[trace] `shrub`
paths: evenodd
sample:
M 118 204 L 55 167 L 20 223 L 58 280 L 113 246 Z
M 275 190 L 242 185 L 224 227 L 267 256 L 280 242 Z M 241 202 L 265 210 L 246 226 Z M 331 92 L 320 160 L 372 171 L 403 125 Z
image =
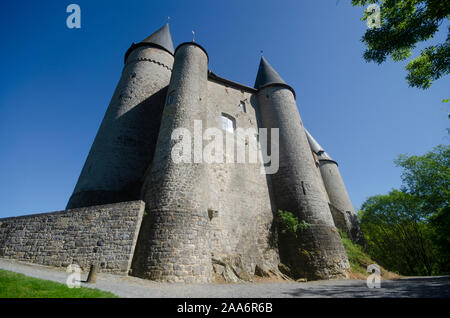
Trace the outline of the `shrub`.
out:
M 301 231 L 308 229 L 311 225 L 303 220 L 301 222 L 293 213 L 288 211 L 278 210 L 278 215 L 281 233 L 284 234 L 292 234 L 296 236 L 297 237 L 298 232 Z

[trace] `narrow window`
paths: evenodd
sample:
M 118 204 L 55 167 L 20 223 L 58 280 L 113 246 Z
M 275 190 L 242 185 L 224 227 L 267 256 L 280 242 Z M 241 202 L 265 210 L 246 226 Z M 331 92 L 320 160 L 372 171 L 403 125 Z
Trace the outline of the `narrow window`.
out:
M 239 105 L 238 106 L 239 110 L 245 113 L 246 113 L 246 106 L 244 101 L 240 101 Z
M 234 132 L 236 128 L 236 124 L 235 120 L 232 116 L 222 113 L 221 120 L 222 129 L 228 132 L 233 133 L 235 133 Z
M 167 97 L 167 103 L 165 104 L 171 104 L 174 100 L 175 91 L 173 91 L 169 93 Z

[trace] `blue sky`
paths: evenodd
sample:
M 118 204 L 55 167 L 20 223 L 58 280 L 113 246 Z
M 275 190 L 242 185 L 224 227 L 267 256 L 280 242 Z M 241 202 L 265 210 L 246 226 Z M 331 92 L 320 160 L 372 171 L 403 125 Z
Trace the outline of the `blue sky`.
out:
M 0 58 L 0 217 L 61 210 L 69 199 L 121 72 L 124 54 L 132 42 L 138 42 L 163 25 L 170 15 L 170 26 L 175 46 L 192 38 L 191 29 L 196 31 L 196 41 L 206 48 L 210 57 L 210 69 L 220 76 L 251 86 L 255 79 L 261 51 L 286 82 L 295 89 L 300 113 L 306 127 L 333 158 L 337 160 L 355 208 L 371 195 L 384 193 L 400 185 L 400 169 L 394 166 L 393 159 L 402 153 L 423 154 L 439 144 L 448 143 L 448 109 L 440 100 L 450 97 L 448 77 L 438 81 L 427 91 L 408 87 L 405 78 L 404 63 L 388 62 L 380 66 L 362 60 L 364 47 L 360 40 L 367 27 L 360 19 L 363 9 L 350 6 L 350 0 L 308 1 L 231 0 L 223 1 L 80 1 L 17 1 L 2 2 L 0 29 L 2 45 Z M 66 24 L 66 6 L 75 2 L 81 6 L 81 29 L 67 29 Z M 432 41 L 442 41 L 447 34 L 440 31 Z

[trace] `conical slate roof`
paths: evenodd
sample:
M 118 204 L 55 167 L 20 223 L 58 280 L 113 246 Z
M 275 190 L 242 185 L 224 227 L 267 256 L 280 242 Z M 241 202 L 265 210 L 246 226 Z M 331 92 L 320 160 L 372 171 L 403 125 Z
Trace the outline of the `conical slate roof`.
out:
M 257 89 L 270 84 L 282 84 L 287 85 L 284 81 L 280 76 L 267 61 L 262 55 L 259 67 L 258 72 L 254 86 Z
M 172 54 L 174 54 L 174 47 L 168 23 L 166 24 L 151 35 L 142 41 L 141 43 L 151 43 L 159 46 L 170 52 Z
M 146 46 L 155 46 L 164 50 L 173 55 L 174 53 L 174 48 L 170 31 L 168 23 L 166 24 L 151 35 L 142 41 L 136 44 L 132 42 L 132 44 L 125 54 L 124 59 L 125 64 L 128 57 L 133 50 L 139 47 Z
M 326 160 L 335 162 L 321 146 L 312 136 L 305 128 L 306 135 L 308 140 L 308 142 L 312 151 L 317 155 L 319 160 Z
M 319 155 L 321 153 L 326 151 L 320 146 L 320 145 L 312 136 L 307 130 L 305 127 L 305 131 L 307 136 L 308 141 L 312 151 Z

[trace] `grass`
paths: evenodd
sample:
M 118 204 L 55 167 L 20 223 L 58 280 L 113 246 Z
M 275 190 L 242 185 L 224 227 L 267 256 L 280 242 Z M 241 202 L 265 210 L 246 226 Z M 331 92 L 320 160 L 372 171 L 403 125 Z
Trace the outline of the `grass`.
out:
M 345 233 L 340 230 L 340 233 L 345 250 L 346 250 L 351 267 L 352 272 L 357 273 L 363 274 L 367 274 L 366 270 L 368 265 L 375 263 L 363 250 L 361 246 L 352 242 Z
M 20 274 L 4 270 L 0 270 L 0 298 L 117 298 L 117 296 L 111 293 L 95 289 L 80 287 L 82 288 L 69 288 L 64 284 L 54 282 L 30 277 Z
M 352 242 L 345 233 L 339 230 L 342 240 L 345 249 L 351 266 L 351 272 L 350 274 L 351 278 L 361 279 L 365 279 L 371 273 L 367 273 L 367 266 L 371 264 L 376 264 L 376 261 L 372 260 L 370 256 L 364 252 L 362 246 Z M 391 279 L 400 278 L 401 276 L 397 274 L 391 272 L 387 270 L 380 266 L 381 272 L 381 278 L 387 279 Z

